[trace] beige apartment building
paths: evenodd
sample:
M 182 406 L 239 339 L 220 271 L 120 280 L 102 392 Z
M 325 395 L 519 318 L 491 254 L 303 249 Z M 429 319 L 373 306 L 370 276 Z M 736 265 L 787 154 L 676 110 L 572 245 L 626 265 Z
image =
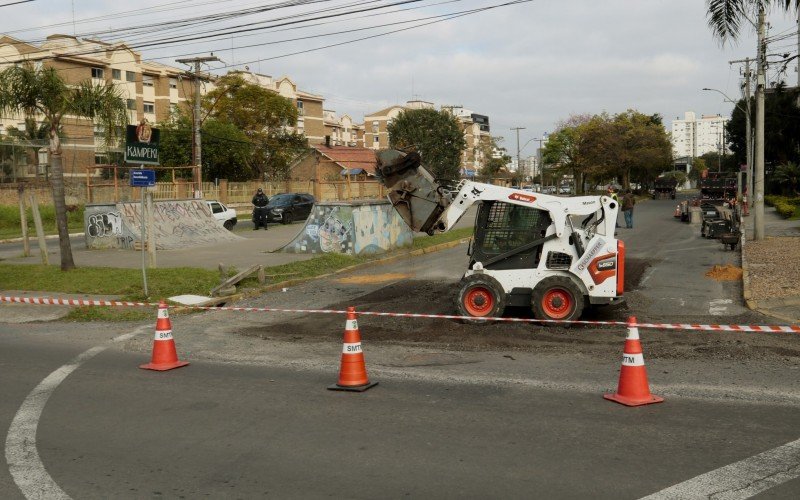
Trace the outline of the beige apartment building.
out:
M 324 114 L 325 136 L 330 138 L 330 146 L 337 146 L 363 147 L 364 136 L 363 135 L 363 125 L 354 123 L 351 117 L 346 114 L 340 117 L 337 116 L 335 111 L 331 110 L 324 110 Z
M 81 39 L 69 35 L 53 34 L 38 46 L 6 36 L 0 37 L 0 69 L 9 65 L 27 62 L 55 68 L 69 85 L 89 80 L 98 83 L 110 83 L 120 89 L 129 111 L 129 124 L 137 124 L 144 119 L 154 124 L 168 120 L 173 109 L 179 106 L 189 106 L 194 94 L 194 77 L 188 70 L 152 61 L 142 60 L 141 54 L 122 43 L 109 43 L 97 40 Z M 104 140 L 105 131 L 89 120 L 68 116 L 63 121 L 64 138 L 62 145 L 65 177 L 86 177 L 87 167 L 111 163 L 114 150 L 106 151 Z M 235 71 L 248 81 L 262 86 L 293 101 L 299 110 L 299 119 L 294 129 L 305 135 L 311 144 L 323 144 L 328 133 L 323 116 L 323 96 L 298 89 L 297 84 L 287 76 L 278 79 L 247 71 Z M 35 154 L 15 154 L 14 178 L 31 178 L 45 175 L 48 162 L 47 149 L 44 142 Z M 9 127 L 24 128 L 24 115 L 0 117 L 0 141 L 7 142 L 6 134 Z M 345 140 L 344 128 L 355 138 L 357 128 L 347 116 L 340 126 L 343 130 L 340 140 Z M 200 92 L 205 93 L 214 88 L 214 75 L 204 74 Z M 100 170 L 89 172 L 100 175 Z M 44 117 L 36 117 L 40 123 Z
M 68 84 L 76 84 L 89 80 L 98 83 L 109 83 L 117 87 L 127 102 L 129 124 L 136 124 L 145 119 L 153 124 L 169 118 L 171 110 L 187 103 L 187 97 L 192 95 L 194 84 L 192 77 L 179 68 L 149 61 L 143 61 L 139 52 L 131 49 L 123 43 L 109 43 L 96 40 L 80 39 L 67 35 L 54 34 L 37 46 L 6 36 L 0 37 L 0 69 L 9 65 L 27 62 L 38 65 L 55 68 Z M 62 143 L 64 172 L 66 177 L 82 177 L 86 175 L 86 167 L 110 163 L 110 151 L 106 151 L 104 141 L 105 131 L 89 120 L 68 116 L 63 119 L 64 139 Z M 42 146 L 36 156 L 36 165 L 25 164 L 16 166 L 20 177 L 34 177 L 43 175 L 48 163 L 47 148 Z M 19 128 L 24 127 L 24 115 L 5 116 L 0 119 L 0 133 L 4 135 L 10 125 Z

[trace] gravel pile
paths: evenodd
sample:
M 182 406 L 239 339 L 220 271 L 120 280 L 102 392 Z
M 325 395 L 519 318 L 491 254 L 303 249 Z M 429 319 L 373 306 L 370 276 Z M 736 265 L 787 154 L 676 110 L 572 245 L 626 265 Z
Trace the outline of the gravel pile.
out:
M 800 237 L 768 237 L 761 241 L 748 241 L 744 248 L 750 279 L 750 288 L 753 300 L 761 300 L 794 296 L 800 296 Z

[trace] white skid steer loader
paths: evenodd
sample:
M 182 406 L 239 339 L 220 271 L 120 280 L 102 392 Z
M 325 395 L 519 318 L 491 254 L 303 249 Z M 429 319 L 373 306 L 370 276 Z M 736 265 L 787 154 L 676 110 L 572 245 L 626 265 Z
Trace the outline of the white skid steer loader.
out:
M 389 191 L 388 198 L 412 230 L 430 234 L 449 231 L 473 203 L 480 203 L 468 252 L 471 260 L 460 284 L 456 305 L 461 315 L 479 318 L 502 316 L 506 305 L 531 307 L 536 318 L 548 320 L 577 320 L 588 306 L 618 303 L 623 301 L 625 246 L 614 234 L 619 207 L 617 201 L 605 196 L 561 197 L 464 180 L 450 190 L 420 165 L 421 159 L 417 153 L 404 154 L 393 149 L 378 153 L 378 176 Z

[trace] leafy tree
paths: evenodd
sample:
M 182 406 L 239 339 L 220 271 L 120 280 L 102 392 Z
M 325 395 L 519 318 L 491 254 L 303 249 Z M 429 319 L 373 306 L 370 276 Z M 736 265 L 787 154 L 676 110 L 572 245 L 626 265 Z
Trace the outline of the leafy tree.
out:
M 798 186 L 800 186 L 800 165 L 796 163 L 790 162 L 779 166 L 775 170 L 772 177 L 774 182 L 776 182 L 782 186 L 784 193 L 791 195 L 798 195 Z
M 229 124 L 241 131 L 250 145 L 250 151 L 246 158 L 246 163 L 252 175 L 263 179 L 265 174 L 273 178 L 280 179 L 285 178 L 292 161 L 307 148 L 307 142 L 304 136 L 290 129 L 296 125 L 298 118 L 298 109 L 292 101 L 258 85 L 247 82 L 241 75 L 231 74 L 220 78 L 215 89 L 204 96 L 203 105 L 207 116 L 215 120 L 220 124 Z
M 88 80 L 73 86 L 68 86 L 55 69 L 46 67 L 36 68 L 30 65 L 10 66 L 0 73 L 0 111 L 7 113 L 41 113 L 49 126 L 48 134 L 51 182 L 59 240 L 62 270 L 68 270 L 75 267 L 70 243 L 67 223 L 61 143 L 58 132 L 65 114 L 93 120 L 103 126 L 106 132 L 105 137 L 107 145 L 116 141 L 119 132 L 127 122 L 126 102 L 114 85 L 95 85 Z
M 742 23 L 749 24 L 748 17 L 757 13 L 760 6 L 766 9 L 773 5 L 777 5 L 787 11 L 791 9 L 793 3 L 796 10 L 800 5 L 800 0 L 707 0 L 708 10 L 708 24 L 714 35 L 723 42 L 738 39 Z
M 707 168 L 706 164 L 706 160 L 702 157 L 698 157 L 693 160 L 693 164 L 689 173 L 688 174 L 688 179 L 696 182 L 700 180 L 703 171 Z
M 490 137 L 489 140 L 482 142 L 477 150 L 479 155 L 483 160 L 483 164 L 480 170 L 480 175 L 490 178 L 495 176 L 504 169 L 512 158 L 506 153 L 505 148 L 500 147 L 500 142 L 504 139 L 501 137 Z
M 252 144 L 246 135 L 233 124 L 219 121 L 213 118 L 205 121 L 201 127 L 203 154 L 202 153 L 203 170 L 210 181 L 216 178 L 226 178 L 233 181 L 244 181 L 252 178 L 252 173 L 248 165 Z M 169 122 L 161 124 L 161 162 L 163 166 L 172 167 L 186 166 L 191 162 L 192 124 L 190 118 L 179 111 Z
M 629 188 L 632 180 L 637 182 L 649 184 L 661 172 L 672 167 L 672 148 L 660 115 L 645 115 L 634 110 L 630 110 L 615 115 L 613 121 L 622 141 L 622 146 L 619 150 L 619 154 L 616 170 L 625 188 Z
M 388 125 L 389 141 L 390 147 L 406 151 L 415 151 L 420 154 L 424 165 L 436 178 L 453 180 L 459 178 L 462 153 L 467 146 L 457 119 L 451 114 L 445 111 L 437 111 L 433 109 L 412 109 L 403 111 Z
M 542 168 L 547 164 L 559 172 L 570 172 L 575 178 L 577 190 L 577 194 L 583 194 L 584 178 L 588 174 L 590 161 L 587 156 L 587 145 L 585 139 L 587 134 L 591 129 L 590 123 L 594 118 L 590 115 L 572 115 L 566 120 L 559 123 L 555 131 L 549 135 L 542 152 Z

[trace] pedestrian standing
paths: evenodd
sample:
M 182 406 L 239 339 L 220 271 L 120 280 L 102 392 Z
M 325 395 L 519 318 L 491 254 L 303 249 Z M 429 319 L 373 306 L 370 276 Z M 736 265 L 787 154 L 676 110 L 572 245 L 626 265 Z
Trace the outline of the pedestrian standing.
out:
M 254 207 L 253 212 L 253 218 L 254 230 L 258 230 L 260 225 L 263 225 L 264 229 L 268 230 L 267 219 L 267 209 L 265 208 L 269 202 L 268 198 L 260 187 L 259 187 L 252 200 L 252 203 Z
M 636 201 L 634 196 L 630 189 L 626 190 L 622 200 L 621 207 L 623 212 L 626 225 L 626 228 L 631 229 L 633 228 L 633 212 Z

